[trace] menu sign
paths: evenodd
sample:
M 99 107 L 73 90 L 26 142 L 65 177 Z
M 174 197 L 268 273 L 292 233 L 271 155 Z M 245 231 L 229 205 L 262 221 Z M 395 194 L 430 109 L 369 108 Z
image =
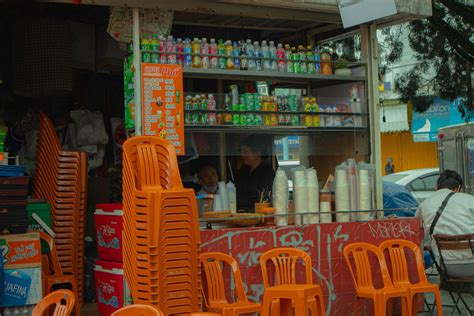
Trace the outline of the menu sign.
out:
M 154 136 L 158 136 L 170 142 L 176 149 L 177 155 L 185 155 L 184 146 L 183 89 L 183 82 L 182 67 L 179 65 L 156 64 L 144 63 L 142 65 L 142 121 L 143 135 Z

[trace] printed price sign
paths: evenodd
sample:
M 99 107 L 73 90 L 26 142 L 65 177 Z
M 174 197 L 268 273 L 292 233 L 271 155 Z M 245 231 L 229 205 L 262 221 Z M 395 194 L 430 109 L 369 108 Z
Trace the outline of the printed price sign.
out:
M 142 123 L 143 135 L 154 136 L 158 136 L 170 142 L 176 149 L 176 155 L 184 155 L 184 128 L 183 105 L 183 82 L 182 67 L 178 65 L 155 64 L 145 63 L 142 66 Z

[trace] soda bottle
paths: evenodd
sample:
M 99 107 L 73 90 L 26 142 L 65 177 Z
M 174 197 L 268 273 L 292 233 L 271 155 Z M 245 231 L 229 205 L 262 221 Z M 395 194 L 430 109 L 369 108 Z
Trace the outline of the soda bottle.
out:
M 277 49 L 273 40 L 269 42 L 270 60 L 270 67 L 271 71 L 276 71 L 278 70 L 277 61 Z
M 186 38 L 184 42 L 183 48 L 184 58 L 184 66 L 187 67 L 192 67 L 192 46 L 189 38 Z
M 176 44 L 174 39 L 173 36 L 169 35 L 167 39 L 166 44 L 167 58 L 168 64 L 175 64 L 177 63 L 176 52 Z
M 218 51 L 218 56 L 219 54 L 218 61 L 219 69 L 226 69 L 227 67 L 227 62 L 225 57 L 226 55 L 226 47 L 223 40 L 219 38 L 217 47 Z
M 242 40 L 240 43 L 240 49 L 242 58 L 241 59 L 241 69 L 244 70 L 248 70 L 248 62 L 247 53 L 246 42 Z
M 192 96 L 189 95 L 185 97 L 185 105 L 184 103 L 185 111 L 185 124 L 192 124 L 192 115 L 190 111 L 191 109 L 192 111 Z
M 216 125 L 216 113 L 214 112 L 216 109 L 216 101 L 212 93 L 208 95 L 207 104 L 207 110 L 211 112 L 209 114 L 208 112 L 207 121 L 208 125 Z
M 286 72 L 293 73 L 294 71 L 293 63 L 292 59 L 292 52 L 289 44 L 285 44 L 285 52 L 286 68 Z
M 276 51 L 277 65 L 278 71 L 280 72 L 284 72 L 286 71 L 285 56 L 285 51 L 282 44 L 280 43 L 278 43 Z
M 306 55 L 306 53 L 305 48 L 301 45 L 298 46 L 298 51 L 300 62 L 301 73 L 307 73 Z
M 255 41 L 254 44 L 254 52 L 255 56 L 256 68 L 257 71 L 261 71 L 262 69 L 262 52 L 258 41 Z
M 257 68 L 256 63 L 255 54 L 255 50 L 251 40 L 248 39 L 246 42 L 246 53 L 248 57 L 248 70 L 252 71 L 256 71 Z
M 301 73 L 301 69 L 300 62 L 299 63 L 300 56 L 298 52 L 297 52 L 295 47 L 292 47 L 291 50 L 291 56 L 293 64 L 293 72 L 296 73 Z
M 306 51 L 307 70 L 308 73 L 311 74 L 315 74 L 316 72 L 315 64 L 314 59 L 313 50 L 312 52 L 312 47 L 308 45 Z
M 202 67 L 201 50 L 201 44 L 199 39 L 195 37 L 192 43 L 193 60 L 192 65 L 195 68 L 200 68 Z
M 159 51 L 159 44 L 158 37 L 155 35 L 154 35 L 151 41 L 151 51 L 152 49 L 151 58 L 151 62 L 157 64 L 160 62 Z
M 183 42 L 181 38 L 178 38 L 176 44 L 176 48 L 178 55 L 177 53 L 178 64 L 183 65 L 184 63 L 184 56 L 183 54 L 184 50 L 184 46 Z
M 166 45 L 166 39 L 162 36 L 160 36 L 159 39 L 159 47 L 160 63 L 162 64 L 166 64 L 167 62 Z
M 263 58 L 262 67 L 264 71 L 270 71 L 271 67 L 270 62 L 270 51 L 266 40 L 262 41 L 261 50 L 261 55 Z
M 206 95 L 202 94 L 200 97 L 200 110 L 205 111 L 207 110 L 207 99 Z M 205 112 L 200 112 L 199 118 L 200 122 L 198 122 L 202 125 L 206 125 L 207 123 L 207 113 Z
M 321 73 L 327 75 L 331 75 L 332 73 L 331 56 L 328 51 L 324 50 L 326 51 L 322 51 L 320 55 L 321 65 Z
M 214 38 L 211 38 L 210 41 L 209 47 L 210 61 L 210 68 L 215 69 L 219 68 L 218 67 L 218 56 L 217 58 L 218 50 L 217 45 Z
M 318 105 L 315 97 L 313 97 L 312 100 L 312 112 L 315 113 L 319 113 L 319 107 Z M 320 125 L 320 116 L 318 115 L 314 115 L 313 118 L 313 127 L 319 127 Z
M 202 64 L 202 68 L 204 68 L 206 69 L 210 67 L 209 51 L 209 45 L 206 38 L 203 38 L 201 42 L 201 48 Z
M 235 68 L 234 61 L 234 57 L 233 59 L 234 54 L 234 50 L 232 44 L 233 43 L 229 40 L 227 40 L 225 46 L 226 54 L 227 58 L 226 59 L 226 68 L 229 69 L 233 69 Z
M 241 50 L 240 46 L 238 42 L 233 42 L 233 47 L 234 65 L 234 69 L 240 70 L 241 68 L 241 63 L 240 54 Z
M 151 56 L 150 52 L 145 52 L 151 50 L 150 49 L 150 40 L 148 39 L 148 35 L 144 34 L 142 39 L 141 42 L 141 50 L 144 51 L 142 54 L 142 62 L 147 63 L 151 62 Z

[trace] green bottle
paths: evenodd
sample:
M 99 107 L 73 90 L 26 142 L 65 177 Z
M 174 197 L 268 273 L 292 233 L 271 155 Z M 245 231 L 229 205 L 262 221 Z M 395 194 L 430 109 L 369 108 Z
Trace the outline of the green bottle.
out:
M 218 59 L 219 69 L 225 69 L 227 68 L 226 49 L 224 42 L 222 39 L 219 39 L 218 42 L 218 46 L 217 44 L 219 58 Z
M 292 52 L 291 57 L 293 63 L 293 67 L 294 73 L 301 73 L 301 68 L 300 61 L 299 63 L 300 58 L 299 54 L 296 52 L 296 48 L 294 47 L 293 47 L 291 49 Z

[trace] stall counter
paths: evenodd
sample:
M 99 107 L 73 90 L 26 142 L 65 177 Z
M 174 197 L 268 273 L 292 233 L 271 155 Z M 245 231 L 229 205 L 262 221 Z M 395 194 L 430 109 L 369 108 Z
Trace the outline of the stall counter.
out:
M 352 279 L 342 253 L 344 246 L 354 242 L 367 242 L 377 245 L 388 239 L 406 239 L 421 245 L 423 238 L 423 228 L 419 218 L 400 218 L 359 222 L 316 224 L 299 226 L 243 228 L 211 230 L 201 230 L 202 252 L 216 251 L 230 254 L 239 262 L 244 284 L 249 300 L 256 301 L 262 301 L 264 289 L 259 261 L 260 255 L 270 249 L 280 247 L 295 247 L 308 252 L 311 256 L 313 268 L 313 282 L 321 285 L 323 289 L 326 309 L 326 315 L 350 315 L 353 310 L 355 291 Z M 371 314 L 371 304 L 361 304 L 359 313 L 363 315 Z M 299 269 L 300 275 L 298 279 L 304 278 L 304 269 Z M 227 285 L 231 284 L 230 276 L 226 273 Z

